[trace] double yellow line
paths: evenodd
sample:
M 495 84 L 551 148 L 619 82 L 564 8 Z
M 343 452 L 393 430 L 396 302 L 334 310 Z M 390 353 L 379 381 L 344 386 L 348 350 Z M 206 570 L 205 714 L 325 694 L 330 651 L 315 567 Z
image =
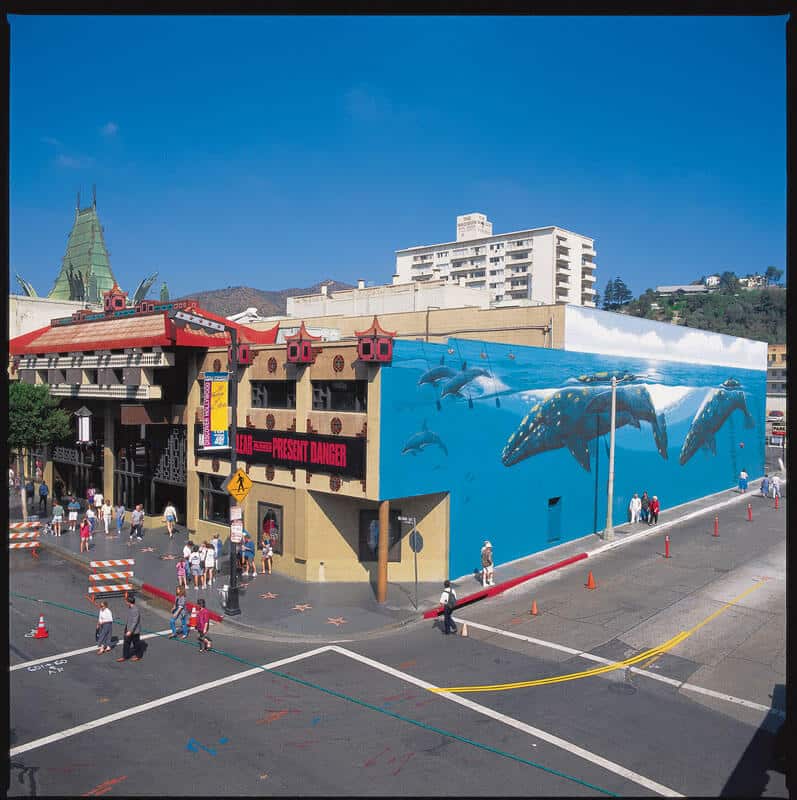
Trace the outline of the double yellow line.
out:
M 528 681 L 499 684 L 475 686 L 445 687 L 437 687 L 427 690 L 436 693 L 466 693 L 503 691 L 547 685 L 585 678 L 632 666 L 648 659 L 654 660 L 692 635 L 701 628 L 764 584 L 766 580 L 761 580 L 737 596 L 690 629 L 681 632 L 666 642 L 651 649 L 625 660 L 604 666 L 580 672 Z

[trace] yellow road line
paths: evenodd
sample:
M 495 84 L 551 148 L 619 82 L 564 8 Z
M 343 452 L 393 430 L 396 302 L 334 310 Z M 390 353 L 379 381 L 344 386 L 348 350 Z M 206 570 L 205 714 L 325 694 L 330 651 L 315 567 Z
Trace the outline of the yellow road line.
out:
M 728 602 L 691 628 L 678 634 L 666 642 L 628 659 L 605 666 L 570 674 L 520 682 L 477 686 L 445 687 L 436 687 L 428 690 L 437 693 L 463 693 L 501 691 L 547 685 L 594 676 L 637 664 L 642 661 L 648 660 L 646 666 L 680 643 L 764 584 L 763 580 L 758 582 Z

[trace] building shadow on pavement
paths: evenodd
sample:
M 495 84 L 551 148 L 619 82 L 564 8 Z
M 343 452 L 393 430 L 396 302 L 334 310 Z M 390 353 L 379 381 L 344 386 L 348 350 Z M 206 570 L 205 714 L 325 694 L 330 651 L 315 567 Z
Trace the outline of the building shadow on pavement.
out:
M 759 727 L 720 793 L 721 797 L 763 797 L 770 783 L 770 772 L 786 775 L 787 763 L 786 753 L 787 749 L 785 724 L 782 715 L 786 707 L 786 687 L 782 684 L 776 684 L 771 695 L 772 703 L 770 711 Z M 773 796 L 784 796 L 778 787 L 771 787 L 769 794 Z M 793 763 L 789 768 L 794 769 Z

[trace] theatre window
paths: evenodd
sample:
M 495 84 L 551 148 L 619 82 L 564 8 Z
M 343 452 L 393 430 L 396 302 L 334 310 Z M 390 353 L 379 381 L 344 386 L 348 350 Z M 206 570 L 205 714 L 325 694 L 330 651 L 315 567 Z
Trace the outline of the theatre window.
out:
M 282 507 L 268 503 L 258 502 L 258 550 L 262 549 L 264 539 L 269 538 L 275 555 L 283 555 L 283 511 Z
M 336 381 L 312 381 L 313 410 L 320 411 L 367 412 L 367 401 L 368 381 Z
M 200 504 L 199 515 L 202 520 L 227 525 L 229 524 L 229 496 L 226 491 L 224 485 L 226 478 L 218 476 L 199 473 L 200 487 L 199 500 Z
M 251 408 L 258 408 L 296 409 L 296 381 L 251 381 Z
M 359 540 L 359 562 L 376 562 L 378 558 L 378 543 L 379 531 L 378 510 L 360 509 Z M 401 540 L 402 528 L 398 518 L 401 514 L 401 510 L 391 510 L 389 518 L 389 539 L 388 562 L 401 562 Z

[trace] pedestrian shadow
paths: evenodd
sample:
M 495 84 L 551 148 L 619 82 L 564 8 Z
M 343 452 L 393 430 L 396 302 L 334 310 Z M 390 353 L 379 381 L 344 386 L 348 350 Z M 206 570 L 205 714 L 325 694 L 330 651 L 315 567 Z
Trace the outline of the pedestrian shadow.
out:
M 782 684 L 776 684 L 771 695 L 772 705 L 769 712 L 759 727 L 720 793 L 721 797 L 762 797 L 770 782 L 770 771 L 786 775 L 787 764 L 784 720 L 782 716 L 786 707 L 786 687 Z M 793 771 L 795 765 L 790 765 Z

